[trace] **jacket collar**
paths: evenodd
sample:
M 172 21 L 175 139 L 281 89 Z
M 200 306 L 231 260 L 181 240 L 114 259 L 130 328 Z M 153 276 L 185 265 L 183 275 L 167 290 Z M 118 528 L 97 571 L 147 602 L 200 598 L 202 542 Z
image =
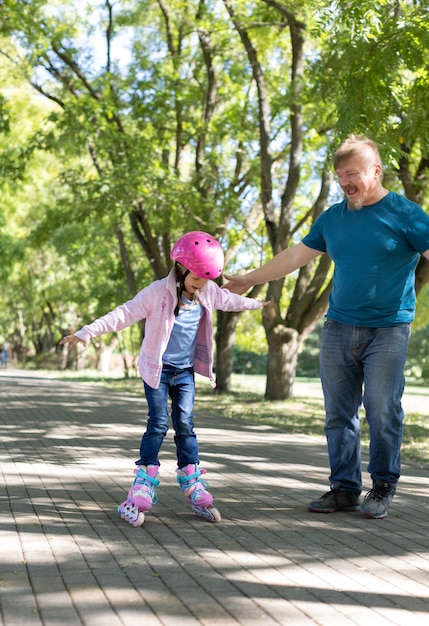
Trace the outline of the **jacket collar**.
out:
M 173 267 L 167 276 L 167 287 L 170 292 L 176 297 L 177 297 L 177 292 L 176 279 L 174 267 Z

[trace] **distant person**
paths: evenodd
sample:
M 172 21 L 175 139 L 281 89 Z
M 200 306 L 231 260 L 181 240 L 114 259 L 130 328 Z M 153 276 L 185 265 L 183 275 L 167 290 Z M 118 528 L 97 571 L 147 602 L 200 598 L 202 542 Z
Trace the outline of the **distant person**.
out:
M 405 383 L 404 369 L 416 299 L 414 285 L 416 265 L 420 254 L 429 260 L 429 216 L 416 204 L 384 187 L 382 183 L 383 168 L 377 145 L 363 135 L 350 135 L 334 154 L 333 163 L 339 185 L 346 197 L 320 215 L 307 236 L 298 244 L 282 251 L 260 268 L 244 275 L 227 277 L 226 287 L 239 294 L 245 293 L 251 286 L 279 279 L 306 264 L 317 256 L 327 253 L 334 263 L 334 271 L 320 354 L 320 372 L 326 411 L 325 428 L 330 466 L 330 490 L 307 506 L 310 511 L 320 513 L 355 510 L 370 518 L 386 517 L 400 477 L 401 467 L 401 449 L 404 415 L 401 403 Z M 369 427 L 370 442 L 368 471 L 372 479 L 372 487 L 359 507 L 359 500 L 362 487 L 359 408 L 363 403 Z
M 122 518 L 137 527 L 143 523 L 145 514 L 157 499 L 155 489 L 158 485 L 159 452 L 169 425 L 168 401 L 170 396 L 172 408 L 171 414 L 177 454 L 177 480 L 186 499 L 197 514 L 213 522 L 221 521 L 219 512 L 213 505 L 213 497 L 207 489 L 208 483 L 200 478 L 206 471 L 199 468 L 198 444 L 194 430 L 194 417 L 193 412 L 195 393 L 194 371 L 210 378 L 213 384 L 213 331 L 212 314 L 214 310 L 235 311 L 258 309 L 266 304 L 252 299 L 243 297 L 220 288 L 213 280 L 219 277 L 223 269 L 224 257 L 220 244 L 209 234 L 199 231 L 185 233 L 171 249 L 171 258 L 175 263 L 168 276 L 151 284 L 142 290 L 132 299 L 73 334 L 63 338 L 59 344 L 69 344 L 70 348 L 81 342 L 85 347 L 90 339 L 109 332 L 121 330 L 145 319 L 145 334 L 139 357 L 139 371 L 143 381 L 148 407 L 148 418 L 146 430 L 142 437 L 135 479 L 125 501 L 117 508 Z
M 5 340 L 1 349 L 1 368 L 6 369 L 8 368 L 9 354 L 10 344 L 8 340 Z

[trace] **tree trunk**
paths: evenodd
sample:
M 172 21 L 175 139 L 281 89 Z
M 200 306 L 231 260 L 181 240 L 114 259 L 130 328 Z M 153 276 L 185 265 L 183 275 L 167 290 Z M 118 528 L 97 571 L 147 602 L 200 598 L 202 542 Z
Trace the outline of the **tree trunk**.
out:
M 265 398 L 271 400 L 283 400 L 292 397 L 299 349 L 301 342 L 298 332 L 292 328 L 287 328 L 281 325 L 277 325 L 267 332 L 267 338 L 269 346 Z
M 417 265 L 415 277 L 415 287 L 417 295 L 419 295 L 423 287 L 428 283 L 429 279 L 429 261 L 425 257 L 421 256 Z
M 215 337 L 216 345 L 216 393 L 226 393 L 230 391 L 231 387 L 231 377 L 233 365 L 233 348 L 236 328 L 241 312 L 229 312 L 217 311 L 217 328 Z
M 110 371 L 111 358 L 114 351 L 119 342 L 118 336 L 114 336 L 111 341 L 109 345 L 104 342 L 102 338 L 99 338 L 99 348 L 97 352 L 98 360 L 98 369 L 106 376 Z

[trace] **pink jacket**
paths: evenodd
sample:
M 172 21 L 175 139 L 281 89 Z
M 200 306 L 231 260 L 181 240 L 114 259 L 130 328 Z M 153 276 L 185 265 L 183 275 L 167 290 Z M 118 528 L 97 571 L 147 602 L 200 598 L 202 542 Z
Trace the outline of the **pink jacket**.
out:
M 138 362 L 139 373 L 144 381 L 153 388 L 158 388 L 162 369 L 162 356 L 167 346 L 175 320 L 174 311 L 177 302 L 176 281 L 173 269 L 167 277 L 152 283 L 141 291 L 132 299 L 86 326 L 74 334 L 86 343 L 91 339 L 105 333 L 119 331 L 141 320 L 146 319 L 145 334 L 140 351 Z M 199 326 L 195 351 L 194 368 L 196 372 L 209 378 L 214 386 L 213 367 L 213 331 L 212 314 L 214 310 L 235 311 L 258 309 L 262 307 L 262 302 L 235 294 L 226 289 L 222 289 L 210 279 L 200 294 L 200 302 L 205 310 Z

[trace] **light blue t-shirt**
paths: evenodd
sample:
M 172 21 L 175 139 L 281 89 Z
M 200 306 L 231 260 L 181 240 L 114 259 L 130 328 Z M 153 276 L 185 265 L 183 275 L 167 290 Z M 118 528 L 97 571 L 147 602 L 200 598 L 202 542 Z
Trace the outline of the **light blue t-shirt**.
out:
M 332 289 L 329 299 L 328 318 L 351 325 L 369 327 L 386 327 L 413 322 L 415 310 L 415 268 L 420 254 L 429 248 L 429 216 L 416 204 L 394 192 L 390 191 L 381 201 L 358 210 L 347 209 L 347 199 L 332 206 L 318 218 L 309 233 L 302 241 L 308 247 L 327 253 L 335 264 Z
M 197 334 L 201 318 L 205 310 L 198 301 L 191 301 L 187 299 L 182 295 L 182 304 L 176 317 L 171 335 L 166 349 L 162 358 L 163 363 L 175 366 L 180 369 L 193 367 L 194 363 L 194 356 Z

